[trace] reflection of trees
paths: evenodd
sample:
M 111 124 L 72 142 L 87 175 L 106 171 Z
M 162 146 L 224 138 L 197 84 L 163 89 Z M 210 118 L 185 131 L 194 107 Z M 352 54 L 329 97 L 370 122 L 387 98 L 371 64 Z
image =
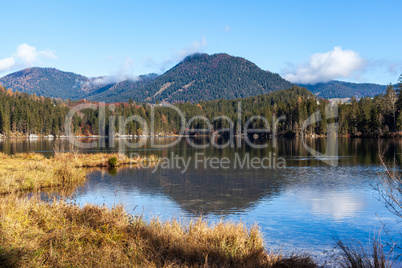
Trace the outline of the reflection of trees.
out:
M 277 156 L 284 156 L 290 158 L 293 156 L 311 156 L 303 146 L 301 138 L 292 138 L 294 139 L 281 138 L 264 140 L 264 139 L 251 140 L 252 143 L 259 144 L 268 144 L 268 148 L 255 150 L 248 146 L 242 137 L 240 147 L 238 149 L 237 138 L 234 139 L 234 148 L 228 147 L 221 149 L 217 149 L 212 146 L 210 137 L 190 137 L 193 143 L 198 145 L 209 144 L 208 148 L 200 150 L 195 149 L 183 138 L 179 143 L 172 147 L 162 149 L 154 148 L 151 143 L 150 139 L 133 138 L 126 141 L 122 139 L 113 139 L 114 147 L 110 149 L 109 138 L 103 139 L 104 147 L 96 147 L 82 152 L 95 152 L 102 151 L 119 150 L 122 143 L 128 142 L 134 144 L 144 141 L 144 145 L 140 148 L 133 148 L 127 147 L 124 149 L 126 153 L 153 154 L 160 156 L 167 156 L 172 151 L 181 156 L 192 155 L 194 150 L 215 156 L 226 157 L 230 157 L 236 152 L 243 154 L 250 153 L 250 156 L 265 156 L 268 152 L 276 153 Z M 380 164 L 378 156 L 378 147 L 376 139 L 362 138 L 339 138 L 339 155 L 349 157 L 344 164 Z M 51 155 L 53 147 L 54 139 L 39 139 L 35 140 L 19 139 L 8 139 L 6 140 L 0 140 L 0 151 L 10 154 L 33 151 L 42 152 L 46 155 Z M 402 139 L 382 139 L 384 145 L 390 148 L 384 153 L 385 160 L 390 159 L 396 156 L 398 161 L 402 163 Z M 306 144 L 315 150 L 325 154 L 326 148 L 326 138 L 305 138 Z M 179 138 L 176 137 L 165 137 L 163 138 L 155 138 L 154 142 L 155 146 L 171 143 Z M 310 161 L 290 161 L 290 165 L 301 166 L 317 165 L 317 161 L 313 159 Z M 223 138 L 218 138 L 214 141 L 219 145 L 227 143 L 227 139 Z M 88 138 L 79 140 L 82 142 L 89 142 L 96 141 L 100 144 L 100 139 L 95 139 Z M 68 143 L 65 149 L 68 150 Z
M 380 164 L 380 160 L 378 157 L 378 145 L 376 139 L 354 138 L 339 138 L 338 143 L 339 160 L 342 165 L 367 165 Z M 278 143 L 277 154 L 285 156 L 310 156 L 310 155 L 303 146 L 299 138 L 286 140 L 284 139 L 278 139 Z M 388 149 L 385 153 L 384 157 L 390 160 L 396 158 L 400 163 L 402 159 L 401 149 L 402 149 L 402 139 L 382 139 Z M 306 138 L 306 144 L 318 152 L 325 153 L 327 144 L 326 138 Z M 306 159 L 303 161 L 288 161 L 293 166 L 311 166 L 322 165 L 322 164 L 313 159 Z

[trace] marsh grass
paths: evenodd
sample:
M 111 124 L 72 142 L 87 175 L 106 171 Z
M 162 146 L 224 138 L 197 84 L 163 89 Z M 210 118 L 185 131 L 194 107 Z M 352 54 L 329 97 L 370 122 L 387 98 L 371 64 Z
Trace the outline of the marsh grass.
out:
M 298 257 L 284 258 L 279 255 L 267 254 L 264 248 L 261 234 L 258 227 L 254 226 L 248 229 L 243 223 L 220 222 L 212 225 L 201 219 L 184 224 L 174 220 L 165 222 L 156 219 L 146 223 L 142 218 L 128 215 L 120 205 L 112 209 L 91 205 L 87 205 L 81 208 L 74 204 L 68 204 L 62 201 L 51 204 L 41 201 L 37 198 L 19 198 L 13 195 L 1 198 L 0 207 L 0 266 L 17 267 L 130 267 L 134 266 L 149 267 L 315 267 L 314 261 L 307 257 Z
M 22 191 L 34 191 L 45 188 L 64 187 L 78 186 L 85 181 L 85 177 L 87 170 L 84 168 L 97 167 L 110 167 L 109 160 L 112 158 L 117 159 L 113 166 L 118 167 L 128 165 L 135 166 L 142 162 L 151 167 L 158 158 L 154 156 L 130 158 L 122 154 L 109 154 L 105 153 L 91 154 L 82 154 L 67 152 L 69 153 L 56 153 L 52 158 L 47 158 L 40 154 L 32 153 L 26 153 L 11 155 L 0 153 L 0 194 L 7 194 Z
M 335 239 L 337 247 L 340 249 L 340 253 L 337 259 L 337 266 L 345 268 L 386 268 L 393 267 L 393 263 L 387 255 L 383 250 L 383 244 L 377 239 L 372 239 L 371 245 L 364 247 L 360 242 L 350 243 L 346 243 L 338 238 Z

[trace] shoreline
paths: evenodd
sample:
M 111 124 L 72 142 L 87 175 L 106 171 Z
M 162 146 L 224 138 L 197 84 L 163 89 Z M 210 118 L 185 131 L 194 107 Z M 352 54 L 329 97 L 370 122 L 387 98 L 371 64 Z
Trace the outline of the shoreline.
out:
M 49 135 L 45 136 L 41 136 L 35 135 L 35 137 L 32 137 L 24 135 L 15 135 L 7 136 L 0 133 L 0 141 L 7 140 L 43 140 L 68 139 L 72 138 L 77 139 L 146 139 L 179 138 L 185 138 L 189 137 L 196 138 L 206 138 L 221 137 L 225 138 L 228 135 L 218 135 L 196 134 L 187 134 L 179 135 L 175 134 L 171 135 L 128 135 L 106 136 L 91 135 L 89 136 L 51 136 Z M 254 136 L 253 139 L 263 139 L 261 140 L 271 139 L 275 137 L 292 139 L 295 138 L 326 138 L 330 137 L 345 138 L 349 138 L 353 139 L 358 138 L 402 138 L 402 132 L 390 132 L 379 136 L 377 135 L 353 135 L 349 134 L 335 135 L 322 135 L 316 134 L 294 135 L 282 134 L 263 136 Z M 245 133 L 240 135 L 234 135 L 234 137 L 238 137 L 243 138 L 247 136 Z

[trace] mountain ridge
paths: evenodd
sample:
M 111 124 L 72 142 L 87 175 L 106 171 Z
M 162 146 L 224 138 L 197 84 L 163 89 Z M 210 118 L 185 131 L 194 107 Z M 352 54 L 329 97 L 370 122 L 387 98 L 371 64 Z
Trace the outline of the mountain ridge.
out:
M 385 92 L 387 85 L 383 85 L 372 83 L 359 83 L 347 82 L 335 80 L 332 80 L 328 82 L 324 82 L 313 84 L 297 84 L 300 86 L 306 88 L 318 96 L 322 98 L 330 99 L 331 98 L 347 98 L 356 97 L 357 99 L 368 96 L 371 97 Z
M 1 78 L 0 79 L 0 84 L 4 87 L 13 89 L 15 91 L 23 92 L 31 94 L 36 94 L 41 96 L 58 98 L 58 97 L 66 99 L 71 98 L 73 99 L 92 92 L 96 87 L 91 81 L 96 78 L 90 78 L 71 72 L 62 71 L 55 68 L 30 67 L 7 75 Z
M 139 102 L 165 102 L 170 103 L 191 101 L 195 102 L 219 99 L 236 99 L 265 94 L 282 89 L 290 88 L 294 85 L 277 74 L 263 70 L 253 63 L 243 58 L 233 56 L 223 53 L 209 55 L 205 53 L 197 53 L 187 57 L 161 75 L 153 74 L 140 75 L 136 81 L 127 80 L 116 83 L 103 84 L 99 83 L 99 77 L 90 78 L 71 72 L 66 72 L 53 68 L 31 67 L 12 73 L 0 78 L 0 85 L 22 92 L 48 97 L 77 100 L 84 98 L 91 101 L 114 102 L 126 102 L 130 99 Z M 318 83 L 314 85 L 299 84 L 299 86 L 305 87 L 319 97 L 324 98 L 349 98 L 353 96 L 357 98 L 385 93 L 386 86 L 370 83 L 353 83 L 333 80 L 325 83 Z

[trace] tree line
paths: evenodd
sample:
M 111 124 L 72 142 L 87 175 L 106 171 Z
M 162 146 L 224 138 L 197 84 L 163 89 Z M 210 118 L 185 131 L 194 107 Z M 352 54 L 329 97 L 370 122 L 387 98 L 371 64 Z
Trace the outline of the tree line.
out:
M 332 123 L 338 123 L 338 133 L 343 135 L 362 136 L 380 136 L 392 132 L 402 131 L 402 81 L 400 77 L 397 89 L 389 85 L 385 93 L 378 95 L 373 98 L 367 97 L 358 100 L 353 97 L 349 103 L 331 103 L 327 100 L 318 98 L 306 89 L 297 86 L 263 95 L 233 100 L 225 100 L 201 101 L 197 103 L 178 103 L 173 106 L 183 113 L 184 119 L 174 108 L 161 105 L 140 104 L 131 100 L 127 103 L 105 104 L 103 109 L 104 121 L 100 120 L 102 109 L 83 109 L 75 112 L 69 126 L 73 134 L 86 136 L 102 134 L 99 127 L 104 124 L 104 134 L 123 132 L 118 128 L 124 121 L 124 133 L 132 135 L 150 134 L 152 120 L 154 124 L 154 134 L 170 134 L 179 133 L 182 127 L 188 130 L 206 129 L 210 125 L 215 132 L 225 128 L 239 129 L 243 132 L 246 126 L 250 129 L 267 129 L 267 123 L 272 127 L 277 122 L 277 133 L 291 136 L 304 134 L 325 135 L 329 130 Z M 66 135 L 66 116 L 73 107 L 79 104 L 92 103 L 84 100 L 74 101 L 40 97 L 12 91 L 0 86 L 0 133 L 10 136 L 20 133 L 26 135 L 32 134 L 43 135 Z M 332 110 L 336 109 L 336 114 L 326 114 Z M 310 124 L 304 123 L 310 118 Z

